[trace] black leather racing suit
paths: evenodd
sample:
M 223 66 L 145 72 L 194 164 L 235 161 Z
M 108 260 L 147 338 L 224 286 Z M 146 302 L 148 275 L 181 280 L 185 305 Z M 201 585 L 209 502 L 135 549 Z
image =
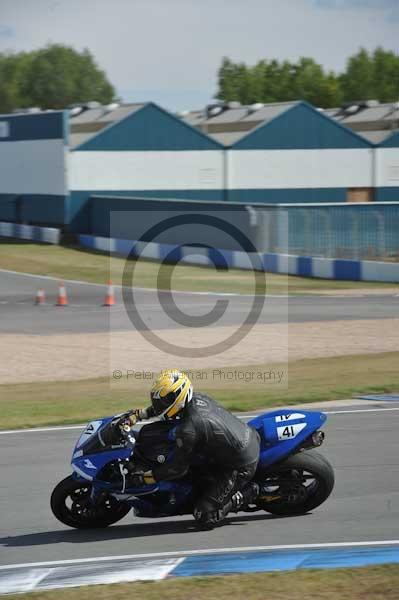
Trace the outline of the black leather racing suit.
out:
M 205 394 L 194 393 L 192 400 L 180 415 L 176 429 L 176 446 L 171 460 L 154 468 L 153 473 L 156 480 L 171 480 L 183 477 L 191 464 L 194 455 L 200 455 L 205 458 L 210 478 L 203 486 L 194 513 L 198 520 L 211 523 L 221 519 L 230 509 L 229 503 L 233 495 L 244 487 L 252 478 L 256 470 L 259 458 L 260 442 L 258 433 L 221 406 Z

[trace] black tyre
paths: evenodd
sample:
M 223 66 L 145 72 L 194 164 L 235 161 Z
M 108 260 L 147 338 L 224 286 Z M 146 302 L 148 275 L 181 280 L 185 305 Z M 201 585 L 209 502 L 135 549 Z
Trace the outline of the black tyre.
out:
M 273 514 L 287 516 L 305 514 L 322 504 L 330 495 L 334 486 L 334 470 L 326 458 L 314 450 L 310 450 L 291 456 L 281 463 L 274 469 L 257 473 L 256 480 L 262 487 L 264 498 L 260 497 L 256 503 L 259 508 Z
M 52 512 L 57 519 L 68 526 L 81 529 L 96 528 L 103 528 L 119 521 L 130 511 L 130 506 L 123 502 L 119 502 L 111 496 L 107 496 L 104 501 L 94 507 L 90 506 L 90 498 L 91 486 L 90 482 L 84 482 L 78 481 L 71 476 L 69 476 L 57 484 L 52 493 L 50 503 Z

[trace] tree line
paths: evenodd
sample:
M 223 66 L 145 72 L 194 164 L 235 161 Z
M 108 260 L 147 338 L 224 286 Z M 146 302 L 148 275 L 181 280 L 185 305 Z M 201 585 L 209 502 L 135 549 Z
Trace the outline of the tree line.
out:
M 115 97 L 115 91 L 105 74 L 97 65 L 93 57 L 88 49 L 79 52 L 70 47 L 59 44 L 51 44 L 41 49 L 29 52 L 11 53 L 0 53 L 0 112 L 8 113 L 18 108 L 37 107 L 44 109 L 61 109 L 73 103 L 83 103 L 91 101 L 97 101 L 103 104 L 111 103 Z
M 262 59 L 252 67 L 242 62 L 235 62 L 228 58 L 224 58 L 218 72 L 218 84 L 217 99 L 224 102 L 238 101 L 245 105 L 258 102 L 267 103 L 303 99 L 318 107 L 326 108 L 338 106 L 346 102 L 375 99 L 381 102 L 390 102 L 399 101 L 399 56 L 378 46 L 372 53 L 363 48 L 347 60 L 345 71 L 341 73 L 326 70 L 312 58 L 304 57 L 295 62 Z
M 326 70 L 312 58 L 302 57 L 296 62 L 263 59 L 251 66 L 224 58 L 218 72 L 218 84 L 217 99 L 224 102 L 238 101 L 244 104 L 277 102 L 304 99 L 316 106 L 327 108 L 358 100 L 376 99 L 382 102 L 399 101 L 399 57 L 393 52 L 378 48 L 372 52 L 362 49 L 348 59 L 345 71 L 341 74 Z M 37 107 L 44 109 L 60 109 L 74 103 L 84 103 L 95 100 L 104 105 L 115 100 L 115 90 L 103 70 L 99 68 L 89 50 L 77 51 L 70 47 L 60 44 L 51 44 L 41 49 L 29 52 L 9 53 L 0 53 L 0 113 L 8 113 L 18 108 Z

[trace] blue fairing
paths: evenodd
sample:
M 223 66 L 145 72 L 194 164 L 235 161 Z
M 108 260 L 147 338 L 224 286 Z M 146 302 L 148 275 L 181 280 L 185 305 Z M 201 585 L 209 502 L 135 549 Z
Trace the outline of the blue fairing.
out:
M 86 444 L 96 436 L 98 432 L 102 430 L 107 425 L 112 421 L 113 417 L 106 417 L 89 423 L 79 438 L 74 449 L 71 463 L 73 468 L 76 473 L 85 479 L 92 480 L 96 478 L 96 476 L 107 463 L 120 459 L 127 459 L 133 454 L 134 446 L 126 446 L 128 447 L 119 446 L 115 448 L 105 449 L 103 451 L 90 454 L 84 451 Z
M 80 458 L 73 458 L 72 464 L 76 471 L 85 478 L 92 480 L 101 469 L 108 463 L 115 460 L 129 458 L 131 454 L 131 449 L 125 449 L 120 448 L 110 451 L 105 451 L 100 454 L 96 454 L 86 455 Z
M 127 443 L 117 446 L 103 447 L 100 442 L 101 434 L 115 417 L 107 417 L 90 422 L 81 435 L 75 447 L 71 463 L 76 477 L 93 483 L 92 491 L 93 497 L 102 490 L 107 490 L 133 506 L 138 516 L 151 517 L 167 516 L 184 513 L 184 507 L 192 492 L 192 484 L 184 481 L 161 482 L 137 488 L 124 487 L 122 478 L 113 482 L 105 481 L 100 475 L 101 470 L 110 462 L 129 459 L 133 456 L 135 447 L 134 433 Z M 309 436 L 325 424 L 326 414 L 318 412 L 298 410 L 279 410 L 254 417 L 248 424 L 259 432 L 261 440 L 261 447 L 259 463 L 260 467 L 267 467 L 282 460 L 297 450 Z M 153 503 L 149 495 L 154 492 L 166 495 L 169 499 L 162 507 Z M 172 442 L 175 438 L 175 427 L 170 427 L 169 438 Z M 199 454 L 192 464 L 202 464 L 204 460 Z M 171 459 L 173 453 L 168 456 L 167 460 Z
M 268 466 L 281 460 L 295 451 L 310 435 L 323 426 L 327 418 L 325 414 L 320 412 L 299 410 L 280 410 L 275 411 L 263 414 L 251 420 L 248 424 L 257 430 L 261 438 L 260 466 Z

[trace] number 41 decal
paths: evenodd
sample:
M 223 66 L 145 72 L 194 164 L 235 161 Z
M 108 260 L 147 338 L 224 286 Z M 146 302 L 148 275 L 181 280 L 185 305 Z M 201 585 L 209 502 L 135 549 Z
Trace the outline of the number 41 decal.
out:
M 294 430 L 293 426 L 288 426 L 284 428 L 281 434 L 282 439 L 283 438 L 285 437 L 287 438 L 294 437 Z
M 284 426 L 277 427 L 277 432 L 278 440 L 282 441 L 294 438 L 307 426 L 306 422 L 294 425 Z

